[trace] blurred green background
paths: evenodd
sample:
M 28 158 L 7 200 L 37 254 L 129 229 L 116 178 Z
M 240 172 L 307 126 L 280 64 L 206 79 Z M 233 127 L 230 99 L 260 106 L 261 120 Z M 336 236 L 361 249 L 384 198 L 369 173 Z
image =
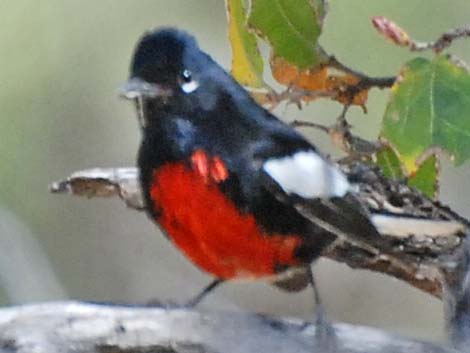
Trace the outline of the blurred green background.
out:
M 108 0 L 94 1 L 46 0 L 0 1 L 0 42 L 2 46 L 0 79 L 0 304 L 5 305 L 26 302 L 67 298 L 102 301 L 143 302 L 155 298 L 184 301 L 211 280 L 187 262 L 158 232 L 155 226 L 142 214 L 128 209 L 118 200 L 88 200 L 48 194 L 47 186 L 50 182 L 61 178 L 75 170 L 98 166 L 105 167 L 134 165 L 139 133 L 132 105 L 117 99 L 117 87 L 127 79 L 130 56 L 137 39 L 145 30 L 158 26 L 169 25 L 187 29 L 197 37 L 201 46 L 226 68 L 230 68 L 230 49 L 227 36 L 224 2 L 220 0 Z M 373 75 L 395 75 L 403 63 L 415 55 L 386 42 L 376 34 L 370 22 L 372 15 L 385 15 L 403 26 L 416 38 L 430 41 L 444 31 L 469 21 L 470 4 L 469 0 L 347 1 L 332 0 L 321 40 L 324 47 L 348 65 Z M 438 340 L 444 338 L 442 306 L 439 301 L 396 280 L 364 271 L 354 271 L 328 260 L 320 260 L 315 269 L 328 315 L 335 320 L 371 325 L 412 336 Z M 296 295 L 286 295 L 263 283 L 225 284 L 202 304 L 204 308 L 251 310 L 312 319 L 313 307 L 312 293 L 308 290 Z M 442 199 L 464 215 L 470 216 L 469 162 L 456 170 L 446 161 L 443 166 Z M 366 116 L 356 107 L 348 117 L 358 133 L 371 139 L 377 135 L 388 92 L 375 90 L 371 93 Z M 330 124 L 342 109 L 338 104 L 319 100 L 300 112 L 293 106 L 279 108 L 275 113 L 288 120 L 299 118 Z M 470 41 L 459 41 L 451 52 L 470 62 Z M 333 154 L 328 139 L 321 135 L 312 135 L 316 143 Z

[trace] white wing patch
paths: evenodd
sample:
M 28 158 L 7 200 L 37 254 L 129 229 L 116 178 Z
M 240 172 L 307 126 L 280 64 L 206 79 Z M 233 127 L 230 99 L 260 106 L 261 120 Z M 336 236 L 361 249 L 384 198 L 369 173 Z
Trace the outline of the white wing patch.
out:
M 263 165 L 263 169 L 270 177 L 274 179 L 285 192 L 289 194 L 294 194 L 306 198 L 319 198 L 342 197 L 350 190 L 350 185 L 345 176 L 338 168 L 326 161 L 314 151 L 300 151 L 290 156 L 268 159 Z

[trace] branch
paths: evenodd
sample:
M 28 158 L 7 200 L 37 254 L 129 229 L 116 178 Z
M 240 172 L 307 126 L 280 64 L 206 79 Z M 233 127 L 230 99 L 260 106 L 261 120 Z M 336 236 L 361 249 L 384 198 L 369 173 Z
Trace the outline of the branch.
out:
M 449 30 L 441 35 L 437 40 L 428 42 L 418 41 L 410 37 L 407 32 L 393 21 L 383 16 L 377 16 L 372 18 L 372 22 L 377 31 L 387 39 L 399 46 L 407 47 L 410 51 L 417 52 L 432 50 L 437 54 L 450 47 L 455 40 L 470 37 L 470 25 L 466 25 L 461 27 Z
M 456 351 L 449 348 L 399 337 L 376 329 L 345 324 L 335 324 L 326 336 L 319 336 L 316 328 L 313 324 L 291 319 L 281 319 L 249 313 L 201 313 L 184 309 L 143 308 L 123 306 L 90 304 L 77 302 L 58 302 L 52 303 L 36 304 L 0 309 L 0 351 L 23 353 L 29 352 L 46 353 L 128 353 L 219 352 L 228 353 L 251 352 L 263 353 L 280 352 L 316 353 L 325 352 L 371 353 L 378 352 L 409 352 L 448 353 Z
M 49 188 L 52 193 L 69 193 L 78 196 L 83 196 L 88 198 L 101 197 L 109 197 L 118 196 L 125 202 L 128 207 L 138 210 L 144 210 L 144 207 L 138 180 L 138 171 L 134 168 L 96 168 L 76 172 L 70 175 L 67 179 L 52 183 Z
M 295 128 L 300 127 L 305 127 L 314 128 L 328 134 L 330 137 L 334 145 L 348 154 L 348 159 L 357 159 L 363 157 L 369 158 L 372 154 L 378 152 L 382 146 L 379 141 L 375 142 L 369 141 L 353 134 L 350 130 L 351 126 L 346 119 L 346 114 L 350 106 L 345 104 L 341 113 L 336 120 L 336 123 L 331 126 L 327 126 L 310 121 L 296 120 L 291 121 L 289 125 Z
M 442 297 L 442 278 L 451 275 L 456 263 L 452 256 L 461 248 L 466 221 L 448 208 L 436 202 L 431 201 L 418 192 L 402 184 L 388 180 L 379 174 L 378 171 L 361 164 L 342 165 L 342 167 L 358 186 L 358 195 L 372 212 L 387 212 L 395 217 L 376 217 L 377 225 L 385 234 L 374 243 L 363 239 L 351 239 L 347 241 L 339 241 L 325 256 L 348 265 L 353 268 L 366 269 L 383 273 L 403 280 L 411 285 L 437 297 Z M 102 197 L 119 196 L 131 209 L 144 210 L 137 179 L 137 170 L 133 168 L 118 168 L 116 169 L 93 169 L 73 173 L 68 179 L 51 184 L 50 191 L 56 193 L 67 193 L 79 196 L 94 197 Z M 414 220 L 406 222 L 405 215 L 423 218 L 419 223 Z
M 328 66 L 332 67 L 356 77 L 360 80 L 358 83 L 349 87 L 352 92 L 348 92 L 353 96 L 358 92 L 362 90 L 367 89 L 374 87 L 381 89 L 388 88 L 392 86 L 396 80 L 396 76 L 384 77 L 371 77 L 359 71 L 352 69 L 339 61 L 335 56 L 329 56 Z
M 470 26 L 467 25 L 463 27 L 449 30 L 441 35 L 436 41 L 432 42 L 422 42 L 414 41 L 411 43 L 410 50 L 413 51 L 423 51 L 431 49 L 438 53 L 451 46 L 451 45 L 456 39 L 460 39 L 470 37 Z

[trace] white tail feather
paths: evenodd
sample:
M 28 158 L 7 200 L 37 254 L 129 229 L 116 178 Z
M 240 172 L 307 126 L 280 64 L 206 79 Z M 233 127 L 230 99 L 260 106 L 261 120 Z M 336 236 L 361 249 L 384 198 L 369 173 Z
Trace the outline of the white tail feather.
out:
M 413 235 L 424 235 L 432 237 L 447 236 L 455 234 L 464 231 L 465 228 L 463 224 L 456 221 L 435 220 L 421 219 L 406 217 L 383 215 L 376 215 L 372 215 L 371 220 L 374 225 L 377 229 L 379 233 L 399 237 L 405 237 Z

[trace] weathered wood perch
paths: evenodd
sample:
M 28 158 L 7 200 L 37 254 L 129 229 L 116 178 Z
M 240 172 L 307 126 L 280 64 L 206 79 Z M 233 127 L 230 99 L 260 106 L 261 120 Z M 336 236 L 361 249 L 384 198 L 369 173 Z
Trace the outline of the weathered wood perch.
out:
M 348 241 L 338 241 L 324 256 L 346 264 L 353 268 L 360 268 L 380 272 L 400 279 L 436 297 L 442 297 L 442 281 L 453 280 L 462 242 L 465 237 L 465 228 L 468 222 L 447 207 L 426 198 L 421 194 L 400 183 L 387 180 L 374 170 L 359 164 L 343 166 L 345 170 L 358 184 L 360 197 L 372 211 L 383 211 L 396 216 L 381 220 L 381 228 L 391 231 L 373 243 L 368 240 L 359 238 Z M 143 203 L 141 198 L 136 168 L 101 169 L 97 168 L 74 173 L 66 179 L 52 184 L 49 189 L 55 193 L 68 193 L 79 196 L 94 197 L 107 197 L 118 196 L 125 201 L 128 207 L 143 211 Z M 397 222 L 397 219 L 405 215 L 411 215 L 423 218 L 413 222 Z M 297 205 L 298 209 L 302 213 L 302 205 Z M 409 229 L 400 229 L 404 225 Z
M 0 353 L 184 353 L 241 353 L 252 352 L 263 353 L 282 352 L 311 353 L 329 352 L 368 353 L 400 353 L 404 352 L 445 353 L 457 352 L 450 348 L 391 335 L 376 329 L 345 324 L 336 324 L 321 335 L 317 334 L 315 326 L 296 320 L 280 319 L 249 313 L 198 312 L 182 309 L 142 308 L 91 304 L 76 302 L 57 302 L 21 306 L 0 309 Z

